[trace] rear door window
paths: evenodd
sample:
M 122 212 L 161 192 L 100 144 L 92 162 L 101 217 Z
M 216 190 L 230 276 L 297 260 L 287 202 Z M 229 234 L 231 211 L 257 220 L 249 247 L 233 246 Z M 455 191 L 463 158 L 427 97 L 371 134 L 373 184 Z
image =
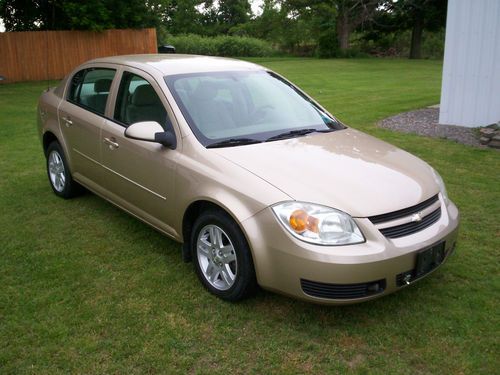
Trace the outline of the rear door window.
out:
M 102 68 L 91 68 L 82 70 L 76 73 L 71 80 L 68 100 L 73 103 L 88 109 L 91 111 L 104 116 L 107 101 L 109 94 L 112 82 L 116 72 L 114 69 Z

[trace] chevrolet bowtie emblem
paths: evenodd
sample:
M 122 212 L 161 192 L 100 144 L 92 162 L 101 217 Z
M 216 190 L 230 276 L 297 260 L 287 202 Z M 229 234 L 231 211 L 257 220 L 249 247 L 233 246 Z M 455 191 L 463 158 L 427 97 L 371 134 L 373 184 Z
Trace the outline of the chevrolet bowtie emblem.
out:
M 411 222 L 420 222 L 422 219 L 422 213 L 420 212 L 413 214 L 411 218 Z

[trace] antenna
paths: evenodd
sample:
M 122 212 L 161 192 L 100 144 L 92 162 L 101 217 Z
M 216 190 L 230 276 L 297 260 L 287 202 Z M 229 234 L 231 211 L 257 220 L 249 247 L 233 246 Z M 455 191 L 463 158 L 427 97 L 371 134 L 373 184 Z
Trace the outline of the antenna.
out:
M 47 86 L 47 90 L 48 92 L 50 88 L 49 71 L 49 30 L 48 32 L 49 26 L 49 0 L 46 0 L 46 21 L 45 25 L 46 47 L 46 72 Z

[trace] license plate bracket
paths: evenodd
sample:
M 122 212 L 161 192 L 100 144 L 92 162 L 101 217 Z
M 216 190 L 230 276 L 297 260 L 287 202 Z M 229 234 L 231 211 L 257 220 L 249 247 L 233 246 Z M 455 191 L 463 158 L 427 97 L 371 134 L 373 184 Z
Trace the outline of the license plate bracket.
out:
M 415 277 L 417 278 L 423 276 L 431 271 L 437 267 L 443 262 L 445 255 L 445 243 L 441 242 L 417 254 L 417 258 L 415 272 Z

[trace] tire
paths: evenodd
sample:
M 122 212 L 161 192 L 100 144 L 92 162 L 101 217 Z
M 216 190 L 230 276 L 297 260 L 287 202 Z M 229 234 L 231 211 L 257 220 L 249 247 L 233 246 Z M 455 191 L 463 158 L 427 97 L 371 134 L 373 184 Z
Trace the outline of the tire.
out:
M 80 195 L 83 191 L 83 189 L 72 177 L 62 148 L 58 142 L 54 140 L 48 147 L 46 153 L 46 165 L 47 173 L 50 185 L 54 193 L 58 196 L 67 199 Z
M 202 213 L 195 221 L 191 237 L 191 252 L 195 270 L 201 282 L 209 292 L 224 300 L 233 302 L 241 300 L 255 292 L 257 288 L 257 284 L 252 256 L 247 242 L 240 228 L 231 217 L 221 210 L 211 210 Z

